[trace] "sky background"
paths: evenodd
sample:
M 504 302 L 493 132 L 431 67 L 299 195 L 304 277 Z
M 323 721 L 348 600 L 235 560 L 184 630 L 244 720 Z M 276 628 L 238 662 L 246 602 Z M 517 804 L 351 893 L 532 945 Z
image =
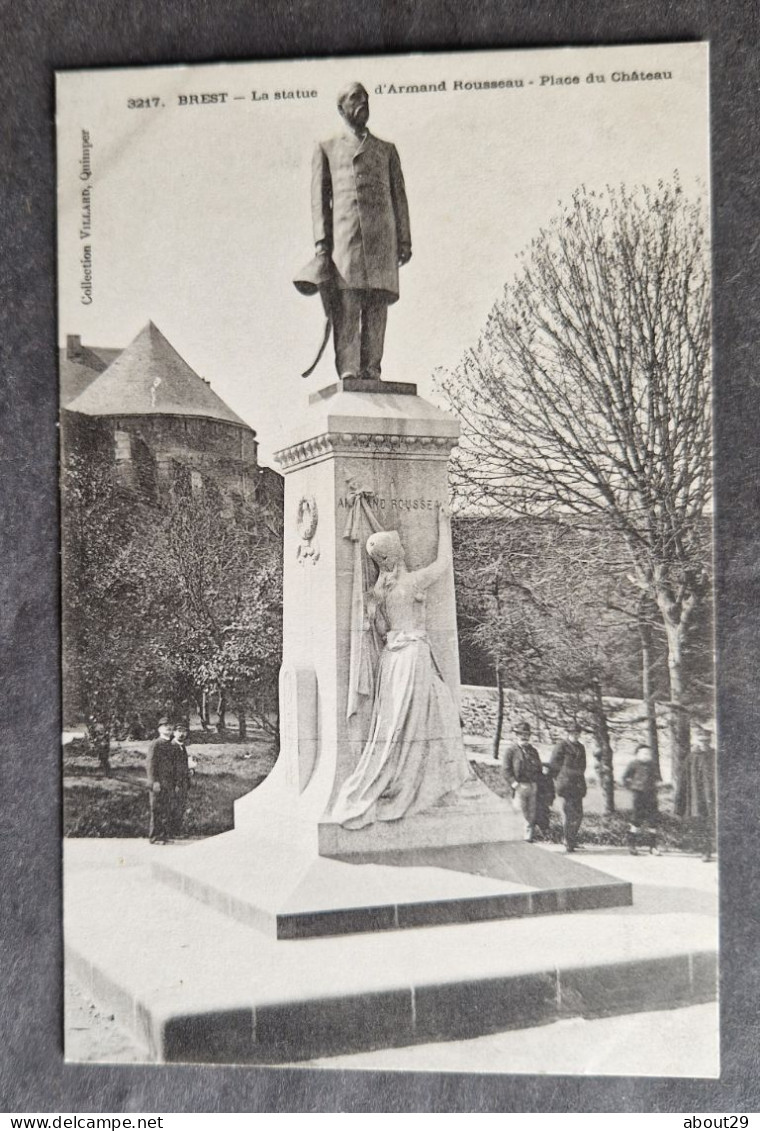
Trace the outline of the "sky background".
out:
M 310 206 L 310 164 L 315 142 L 341 131 L 334 96 L 349 81 L 360 80 L 370 92 L 370 131 L 396 144 L 404 173 L 410 210 L 414 258 L 400 273 L 401 299 L 390 309 L 382 377 L 418 383 L 420 394 L 436 401 L 434 370 L 453 367 L 476 340 L 496 299 L 517 268 L 516 255 L 581 184 L 597 189 L 622 183 L 654 183 L 678 170 L 686 190 L 708 182 L 707 46 L 672 45 L 423 55 L 69 72 L 58 75 L 57 110 L 59 197 L 59 338 L 78 333 L 86 345 L 125 347 L 151 319 L 191 366 L 258 434 L 263 464 L 286 442 L 310 393 L 335 381 L 331 346 L 309 379 L 298 376 L 311 363 L 321 337 L 323 318 L 319 299 L 298 295 L 290 280 L 313 254 Z M 91 135 L 93 303 L 81 304 L 81 130 Z M 446 93 L 375 94 L 378 84 L 437 84 L 445 80 Z M 524 80 L 522 89 L 455 91 L 454 81 Z M 178 106 L 178 95 L 227 91 L 225 103 Z M 670 81 L 612 82 L 612 73 L 669 71 Z M 128 98 L 159 98 L 158 109 L 128 108 Z M 315 98 L 274 100 L 281 90 L 318 92 Z M 541 82 L 542 76 L 580 76 L 579 85 Z M 590 73 L 607 77 L 604 83 L 585 81 Z

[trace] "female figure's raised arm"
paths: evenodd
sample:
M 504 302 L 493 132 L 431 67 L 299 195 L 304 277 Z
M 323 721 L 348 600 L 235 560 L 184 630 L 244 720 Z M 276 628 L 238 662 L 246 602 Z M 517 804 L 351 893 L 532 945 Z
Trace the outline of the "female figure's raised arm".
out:
M 427 588 L 445 575 L 452 568 L 451 523 L 451 515 L 445 504 L 439 504 L 438 511 L 438 545 L 437 556 L 434 562 L 413 573 L 413 578 L 416 585 L 423 589 Z

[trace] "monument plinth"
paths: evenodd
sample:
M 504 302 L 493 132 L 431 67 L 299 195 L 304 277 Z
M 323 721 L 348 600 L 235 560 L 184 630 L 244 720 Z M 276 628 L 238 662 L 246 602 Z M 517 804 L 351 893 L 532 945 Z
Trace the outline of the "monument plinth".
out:
M 283 661 L 280 678 L 280 755 L 264 783 L 235 803 L 235 831 L 191 845 L 170 861 L 154 863 L 154 877 L 226 915 L 282 940 L 539 914 L 629 903 L 630 887 L 522 842 L 524 824 L 513 808 L 472 775 L 463 747 L 458 715 L 459 667 L 449 520 L 445 511 L 448 459 L 460 432 L 455 419 L 413 393 L 351 391 L 339 384 L 312 398 L 287 447 L 276 454 L 285 477 Z M 397 819 L 375 819 L 399 805 L 404 814 Z M 366 806 L 363 791 L 366 784 L 374 793 Z
M 377 571 L 366 554 L 366 540 L 375 531 L 396 531 L 404 548 L 406 568 L 413 573 L 431 565 L 439 550 L 439 511 L 448 498 L 447 463 L 460 431 L 457 420 L 415 394 L 415 387 L 389 383 L 388 391 L 358 391 L 343 381 L 311 397 L 307 410 L 288 445 L 275 455 L 285 477 L 284 599 L 280 774 L 298 815 L 318 824 L 319 852 L 333 854 L 518 839 L 522 829 L 511 807 L 475 779 L 425 812 L 352 830 L 330 819 L 330 810 L 343 784 L 357 767 L 367 740 L 372 710 L 379 641 L 374 655 L 368 604 Z M 459 701 L 459 669 L 453 570 L 450 565 L 425 592 L 425 629 L 435 664 L 457 706 Z M 236 822 L 245 821 L 247 800 L 236 807 Z

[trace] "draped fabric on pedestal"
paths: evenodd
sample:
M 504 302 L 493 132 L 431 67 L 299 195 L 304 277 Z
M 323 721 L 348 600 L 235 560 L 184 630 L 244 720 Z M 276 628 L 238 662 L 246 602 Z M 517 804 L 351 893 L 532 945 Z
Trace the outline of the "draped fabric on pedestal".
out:
M 375 566 L 371 564 L 365 548 L 368 535 L 383 529 L 372 510 L 369 501 L 374 492 L 356 487 L 352 479 L 348 479 L 351 503 L 343 536 L 353 543 L 353 571 L 350 622 L 350 648 L 347 716 L 348 720 L 360 710 L 362 699 L 371 700 L 374 693 L 374 683 L 378 660 L 382 645 L 373 621 L 366 608 L 366 597 L 374 583 Z

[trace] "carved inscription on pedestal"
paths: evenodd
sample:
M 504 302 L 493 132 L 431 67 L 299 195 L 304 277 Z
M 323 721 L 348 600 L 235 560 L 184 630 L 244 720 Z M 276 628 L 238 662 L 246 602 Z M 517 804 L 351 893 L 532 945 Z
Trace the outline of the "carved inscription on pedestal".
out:
M 367 505 L 375 511 L 382 511 L 392 514 L 398 512 L 423 511 L 427 510 L 435 512 L 444 499 L 417 496 L 403 497 L 389 497 L 379 496 L 369 491 L 365 491 L 364 494 Z M 354 503 L 351 496 L 339 496 L 337 502 L 338 509 L 350 509 Z

